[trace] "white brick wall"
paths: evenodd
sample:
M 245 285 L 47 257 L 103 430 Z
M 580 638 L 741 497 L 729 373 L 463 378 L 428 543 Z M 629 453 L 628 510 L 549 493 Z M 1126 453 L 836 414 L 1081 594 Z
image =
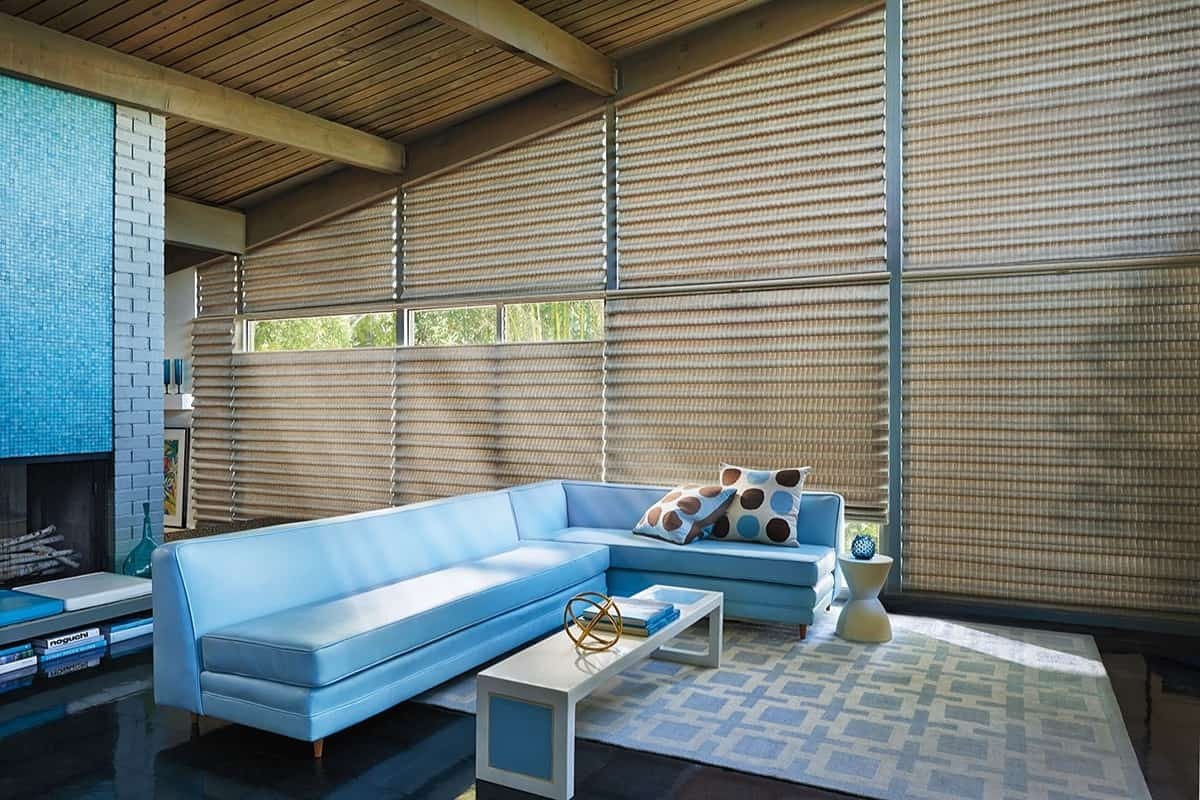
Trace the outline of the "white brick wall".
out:
M 163 267 L 165 144 L 165 120 L 162 115 L 116 106 L 114 194 L 114 534 L 114 570 L 119 570 L 122 560 L 141 535 L 144 503 L 149 502 L 154 537 L 161 542 L 163 529 L 162 460 L 163 407 L 162 390 L 164 275 Z

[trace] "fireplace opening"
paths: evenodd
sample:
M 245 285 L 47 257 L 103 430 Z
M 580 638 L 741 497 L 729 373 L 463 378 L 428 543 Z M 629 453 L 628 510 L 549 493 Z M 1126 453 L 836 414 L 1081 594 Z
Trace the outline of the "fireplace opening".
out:
M 0 461 L 0 588 L 111 569 L 112 551 L 112 462 L 110 454 Z

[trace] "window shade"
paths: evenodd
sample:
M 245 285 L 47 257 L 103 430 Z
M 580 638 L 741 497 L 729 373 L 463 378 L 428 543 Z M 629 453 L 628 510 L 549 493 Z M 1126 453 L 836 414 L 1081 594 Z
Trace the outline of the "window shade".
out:
M 884 27 L 882 9 L 649 98 L 618 108 L 618 175 L 619 275 L 622 288 L 727 281 L 744 281 L 884 270 Z
M 264 517 L 315 518 L 390 506 L 392 473 L 394 350 L 390 348 L 366 348 L 357 350 L 238 354 L 233 361 L 236 387 L 236 447 L 237 515 L 242 518 Z
M 1200 31 L 1200 5 L 1194 2 L 1097 0 L 1064 4 L 908 0 L 905 4 L 905 228 L 907 267 L 916 269 L 1200 251 L 1200 159 L 1195 158 L 1200 142 L 1200 66 L 1194 54 Z
M 192 459 L 190 496 L 197 522 L 232 520 L 234 503 L 233 446 L 233 374 L 234 322 L 232 316 L 205 316 L 203 312 L 191 322 L 192 369 L 193 395 L 191 454 Z M 200 270 L 201 292 L 206 284 L 205 272 Z
M 490 296 L 603 290 L 605 283 L 605 146 L 603 118 L 597 118 L 523 145 L 434 180 L 404 189 L 404 295 L 406 299 Z
M 886 505 L 887 354 L 886 287 L 874 285 L 609 300 L 607 321 L 607 480 L 661 484 L 716 479 L 721 461 L 762 468 L 813 465 L 808 487 L 842 492 L 849 506 L 860 512 L 881 513 Z
M 1200 315 L 1200 270 L 1190 268 L 913 282 L 905 290 L 904 519 L 903 588 L 994 598 L 1137 610 L 1197 612 L 1200 608 Z
M 238 313 L 238 278 L 236 257 L 228 256 L 215 261 L 200 265 L 196 267 L 197 283 L 197 311 L 200 316 L 232 316 Z
M 396 294 L 396 198 L 392 196 L 373 204 L 248 252 L 243 259 L 243 276 L 246 313 L 351 304 L 364 305 L 395 300 Z
M 602 343 L 595 342 L 489 346 L 408 348 L 399 350 L 396 503 L 403 503 L 554 478 L 600 479 L 602 458 Z

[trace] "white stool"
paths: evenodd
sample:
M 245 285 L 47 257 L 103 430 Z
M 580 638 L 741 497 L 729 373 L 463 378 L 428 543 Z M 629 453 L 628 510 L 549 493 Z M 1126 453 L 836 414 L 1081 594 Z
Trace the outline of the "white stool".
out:
M 850 599 L 841 611 L 836 630 L 837 636 L 850 641 L 876 643 L 887 642 L 892 638 L 890 621 L 884 608 L 877 596 L 885 583 L 893 562 L 892 557 L 877 554 L 867 561 L 847 556 L 839 556 L 839 562 L 851 594 Z

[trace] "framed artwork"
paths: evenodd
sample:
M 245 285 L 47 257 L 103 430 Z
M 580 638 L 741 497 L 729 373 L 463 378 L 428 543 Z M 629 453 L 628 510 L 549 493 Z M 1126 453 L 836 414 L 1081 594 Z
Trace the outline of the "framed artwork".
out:
M 185 428 L 164 428 L 163 457 L 164 525 L 171 527 L 187 527 L 187 478 L 189 471 L 189 430 Z

